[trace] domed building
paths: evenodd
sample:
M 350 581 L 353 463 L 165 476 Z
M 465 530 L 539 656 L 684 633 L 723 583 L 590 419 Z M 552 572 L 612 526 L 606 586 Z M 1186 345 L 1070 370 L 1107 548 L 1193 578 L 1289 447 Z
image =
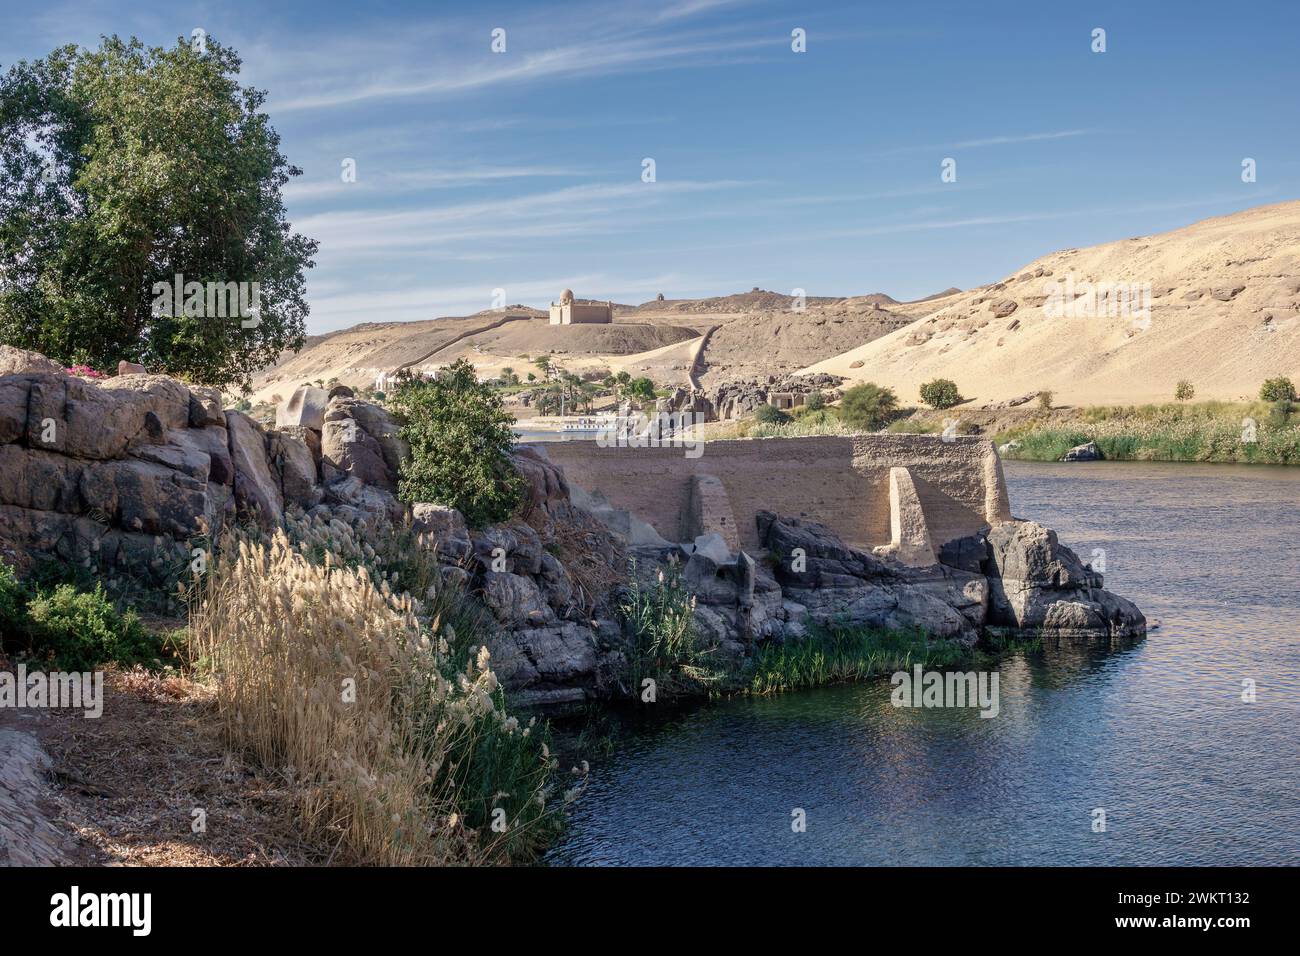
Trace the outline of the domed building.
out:
M 554 325 L 585 324 L 605 324 L 612 323 L 612 302 L 598 303 L 576 303 L 572 289 L 566 289 L 561 292 L 559 303 L 551 303 L 549 313 L 549 324 Z

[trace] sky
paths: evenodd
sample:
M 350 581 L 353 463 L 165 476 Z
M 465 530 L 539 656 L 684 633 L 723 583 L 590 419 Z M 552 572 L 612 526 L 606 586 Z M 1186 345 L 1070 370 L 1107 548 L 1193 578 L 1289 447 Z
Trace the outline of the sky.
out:
M 107 33 L 167 46 L 198 28 L 241 53 L 243 82 L 269 91 L 267 107 L 287 158 L 304 172 L 285 189 L 292 228 L 320 241 L 315 268 L 308 273 L 309 333 L 354 325 L 468 314 L 504 303 L 543 307 L 568 286 L 579 296 L 630 303 L 764 289 L 834 296 L 885 292 L 900 300 L 996 281 L 1045 253 L 1177 228 L 1207 217 L 1300 197 L 1300 3 L 1288 0 L 1233 4 L 1196 2 L 767 2 L 687 0 L 575 3 L 246 2 L 197 3 L 145 0 L 0 0 L 0 68 L 70 42 L 93 46 Z M 1255 159 L 1256 182 L 1241 181 L 1244 158 Z M 955 160 L 955 181 L 941 180 L 945 159 Z M 346 160 L 355 161 L 355 182 L 342 181 Z M 1093 52 L 1097 28 L 1105 31 L 1105 52 Z M 492 50 L 495 30 L 504 30 L 504 52 Z M 806 38 L 804 52 L 793 50 L 795 29 Z

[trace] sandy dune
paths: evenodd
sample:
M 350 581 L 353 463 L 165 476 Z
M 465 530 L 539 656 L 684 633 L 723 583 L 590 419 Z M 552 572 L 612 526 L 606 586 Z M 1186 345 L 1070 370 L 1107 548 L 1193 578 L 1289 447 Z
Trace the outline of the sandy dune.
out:
M 904 401 L 916 402 L 918 385 L 937 376 L 954 379 L 965 397 L 980 403 L 1049 388 L 1060 403 L 1109 404 L 1172 400 L 1175 384 L 1185 378 L 1196 388 L 1196 397 L 1235 400 L 1256 397 L 1262 379 L 1281 374 L 1300 381 L 1300 200 L 1206 220 L 1175 231 L 1046 255 L 1001 282 L 933 301 L 938 310 L 888 335 L 807 367 L 806 371 L 827 372 L 892 386 Z M 1142 316 L 1142 291 L 1150 286 L 1149 316 Z

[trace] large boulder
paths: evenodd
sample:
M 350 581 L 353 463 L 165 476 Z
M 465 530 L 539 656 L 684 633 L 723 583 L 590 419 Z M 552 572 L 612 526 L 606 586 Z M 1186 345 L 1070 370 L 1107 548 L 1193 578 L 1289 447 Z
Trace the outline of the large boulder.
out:
M 237 506 L 242 514 L 268 526 L 280 523 L 283 517 L 283 496 L 279 481 L 273 473 L 268 459 L 266 435 L 260 425 L 244 413 L 232 410 L 226 412 L 226 418 L 230 452 L 235 474 L 234 489 Z
M 321 502 L 324 493 L 319 484 L 316 465 L 311 452 L 304 440 L 284 432 L 274 432 L 271 436 L 269 452 L 275 471 L 279 476 L 282 496 L 285 503 L 297 504 L 305 510 L 309 510 Z
M 428 535 L 435 543 L 439 555 L 446 560 L 459 563 L 470 555 L 472 547 L 469 532 L 463 515 L 455 508 L 446 505 L 420 502 L 411 507 L 411 520 L 413 530 L 422 535 Z
M 37 353 L 5 345 L 0 345 L 0 377 L 28 373 L 50 373 L 60 375 L 66 374 L 60 364 Z
M 508 572 L 487 571 L 483 577 L 483 599 L 488 608 L 502 625 L 508 628 L 552 623 L 555 619 L 554 613 L 535 582 L 529 577 Z
M 1063 462 L 1094 461 L 1102 460 L 1103 456 L 1096 443 L 1092 441 L 1073 447 L 1066 452 L 1059 460 Z
M 296 389 L 289 399 L 280 405 L 276 411 L 276 428 L 299 426 L 321 431 L 323 427 L 325 413 L 329 402 L 329 396 L 325 389 L 304 385 Z
M 1060 544 L 1055 532 L 1031 521 L 1004 521 L 992 527 L 988 534 L 989 557 L 986 565 L 990 590 L 989 624 L 1019 631 L 1071 638 L 1139 638 L 1146 634 L 1146 621 L 1141 611 L 1131 602 L 1103 589 L 1103 577 L 1079 560 L 1072 550 Z
M 388 491 L 396 491 L 396 474 L 387 464 L 382 446 L 353 419 L 340 414 L 324 423 L 321 440 L 322 476 L 328 484 L 341 476 L 352 476 L 369 485 L 373 485 Z

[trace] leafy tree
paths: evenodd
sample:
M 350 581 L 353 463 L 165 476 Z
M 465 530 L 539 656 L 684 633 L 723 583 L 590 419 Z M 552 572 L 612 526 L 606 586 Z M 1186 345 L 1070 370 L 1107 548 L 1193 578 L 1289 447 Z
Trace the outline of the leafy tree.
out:
M 921 399 L 924 403 L 936 409 L 945 409 L 953 407 L 963 401 L 956 384 L 952 380 L 939 378 L 921 385 L 919 391 Z
M 852 427 L 874 430 L 883 427 L 898 412 L 898 402 L 895 394 L 890 388 L 877 386 L 873 383 L 862 383 L 845 391 L 840 405 L 840 419 Z
M 266 93 L 239 85 L 240 57 L 211 38 L 201 53 L 183 39 L 170 49 L 107 36 L 95 51 L 66 45 L 33 62 L 21 61 L 0 78 L 0 276 L 0 342 L 41 351 L 65 363 L 111 368 L 123 358 L 214 386 L 248 385 L 252 373 L 302 344 L 307 313 L 304 272 L 318 244 L 289 230 L 281 188 L 299 172 L 279 151 L 279 137 L 261 109 Z M 182 302 L 169 301 L 154 284 L 174 286 L 177 276 L 204 289 L 200 296 L 182 287 Z M 246 282 L 243 314 L 235 289 Z M 207 283 L 222 283 L 210 303 Z
M 820 392 L 812 392 L 807 395 L 803 407 L 810 412 L 820 411 L 826 407 L 826 403 L 825 396 Z
M 388 397 L 399 416 L 401 437 L 409 443 L 412 452 L 400 468 L 399 497 L 406 502 L 436 502 L 457 508 L 474 527 L 507 519 L 521 501 L 525 482 L 508 457 L 514 442 L 513 419 L 504 408 L 499 394 L 490 386 L 478 382 L 473 365 L 462 358 L 439 372 L 436 380 L 402 375 Z
M 652 380 L 644 376 L 629 380 L 622 386 L 623 393 L 629 398 L 640 403 L 646 403 L 652 401 L 656 398 L 655 386 Z M 628 373 L 619 373 L 623 376 Z
M 1177 384 L 1175 390 L 1175 399 L 1180 402 L 1189 400 L 1194 397 L 1195 390 L 1192 384 L 1186 380 L 1180 380 Z
M 1277 377 L 1266 380 L 1261 387 L 1259 395 L 1260 399 L 1267 402 L 1293 401 L 1296 397 L 1295 388 L 1290 379 L 1285 377 Z

